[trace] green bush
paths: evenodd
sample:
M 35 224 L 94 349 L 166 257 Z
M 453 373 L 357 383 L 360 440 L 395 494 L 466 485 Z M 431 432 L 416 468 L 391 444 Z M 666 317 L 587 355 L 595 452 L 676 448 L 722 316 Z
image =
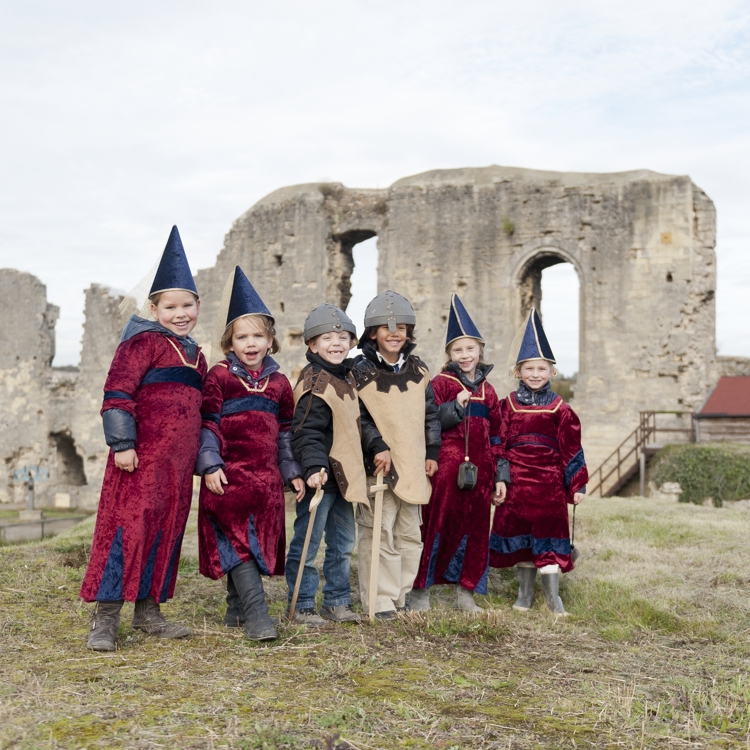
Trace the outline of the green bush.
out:
M 668 446 L 657 454 L 654 460 L 652 477 L 659 487 L 666 482 L 678 482 L 683 490 L 680 501 L 700 504 L 710 496 L 718 506 L 728 501 L 750 498 L 750 446 L 731 444 L 691 444 Z

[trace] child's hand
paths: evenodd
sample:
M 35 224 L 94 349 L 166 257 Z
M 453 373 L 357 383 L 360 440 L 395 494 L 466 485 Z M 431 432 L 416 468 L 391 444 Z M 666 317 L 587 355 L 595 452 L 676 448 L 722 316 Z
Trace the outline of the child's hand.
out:
M 117 452 L 114 455 L 115 464 L 118 469 L 132 473 L 138 468 L 139 462 L 135 449 L 128 449 L 128 450 Z
M 505 501 L 507 492 L 507 486 L 505 482 L 501 481 L 495 483 L 495 492 L 492 498 L 493 505 L 498 506 L 502 504 Z
M 471 396 L 470 392 L 467 390 L 463 390 L 457 395 L 456 400 L 461 407 L 465 407 L 469 400 Z
M 212 473 L 204 475 L 205 482 L 208 489 L 213 493 L 219 495 L 224 495 L 224 490 L 221 484 L 227 485 L 228 481 L 224 472 L 220 467 L 218 470 Z
M 438 469 L 438 464 L 436 461 L 428 459 L 425 463 L 425 469 L 427 477 L 432 477 L 436 473 Z
M 573 501 L 574 505 L 577 505 L 581 503 L 585 497 L 585 493 L 576 492 L 578 493 L 574 493 Z
M 295 492 L 296 496 L 296 501 L 299 503 L 303 498 L 305 494 L 305 484 L 301 477 L 296 477 L 291 480 L 291 484 Z
M 326 484 L 328 478 L 327 473 L 325 469 L 321 469 L 320 471 L 313 474 L 307 479 L 307 486 L 313 489 L 319 489 Z
M 375 455 L 373 459 L 376 471 L 376 474 L 382 469 L 384 477 L 390 472 L 391 464 L 390 450 L 386 450 Z

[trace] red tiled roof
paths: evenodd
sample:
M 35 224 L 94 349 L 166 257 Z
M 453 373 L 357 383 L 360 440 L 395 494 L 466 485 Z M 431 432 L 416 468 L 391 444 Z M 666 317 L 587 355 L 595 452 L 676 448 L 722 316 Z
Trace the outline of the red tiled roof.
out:
M 716 416 L 737 417 L 750 417 L 750 376 L 725 376 L 720 378 L 716 386 L 698 413 L 700 417 Z

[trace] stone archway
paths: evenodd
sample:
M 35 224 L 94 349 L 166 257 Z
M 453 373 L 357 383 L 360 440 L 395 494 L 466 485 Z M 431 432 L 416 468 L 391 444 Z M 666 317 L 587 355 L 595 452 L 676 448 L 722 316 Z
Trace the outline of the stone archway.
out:
M 578 367 L 568 373 L 581 372 L 583 364 L 583 353 L 585 349 L 583 337 L 583 287 L 581 275 L 578 265 L 567 253 L 556 248 L 546 247 L 540 249 L 522 264 L 516 278 L 518 297 L 518 319 L 523 320 L 531 308 L 535 308 L 544 323 L 545 317 L 545 307 L 543 303 L 543 292 L 542 275 L 544 270 L 558 265 L 569 264 L 574 270 L 578 280 L 577 297 L 575 308 L 577 312 L 575 323 L 578 333 L 577 349 Z

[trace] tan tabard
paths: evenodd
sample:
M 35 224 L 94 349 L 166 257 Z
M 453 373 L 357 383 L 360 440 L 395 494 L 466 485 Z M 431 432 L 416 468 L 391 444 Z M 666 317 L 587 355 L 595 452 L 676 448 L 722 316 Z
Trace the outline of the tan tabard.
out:
M 425 435 L 425 394 L 429 381 L 429 371 L 410 358 L 399 373 L 394 373 L 380 370 L 371 365 L 369 369 L 355 369 L 354 373 L 359 397 L 367 408 L 378 430 L 390 449 L 392 466 L 390 472 L 385 479 L 395 494 L 404 502 L 420 505 L 429 503 L 431 492 L 431 484 L 425 473 L 426 448 Z
M 333 440 L 329 456 L 332 477 L 336 482 L 341 493 L 346 500 L 353 503 L 358 502 L 369 504 L 361 443 L 360 418 L 359 404 L 356 390 L 353 384 L 332 375 L 324 370 L 320 370 L 317 374 L 313 372 L 312 364 L 304 368 L 294 389 L 295 406 L 304 393 L 312 391 L 312 397 L 320 397 L 331 409 L 333 421 Z

